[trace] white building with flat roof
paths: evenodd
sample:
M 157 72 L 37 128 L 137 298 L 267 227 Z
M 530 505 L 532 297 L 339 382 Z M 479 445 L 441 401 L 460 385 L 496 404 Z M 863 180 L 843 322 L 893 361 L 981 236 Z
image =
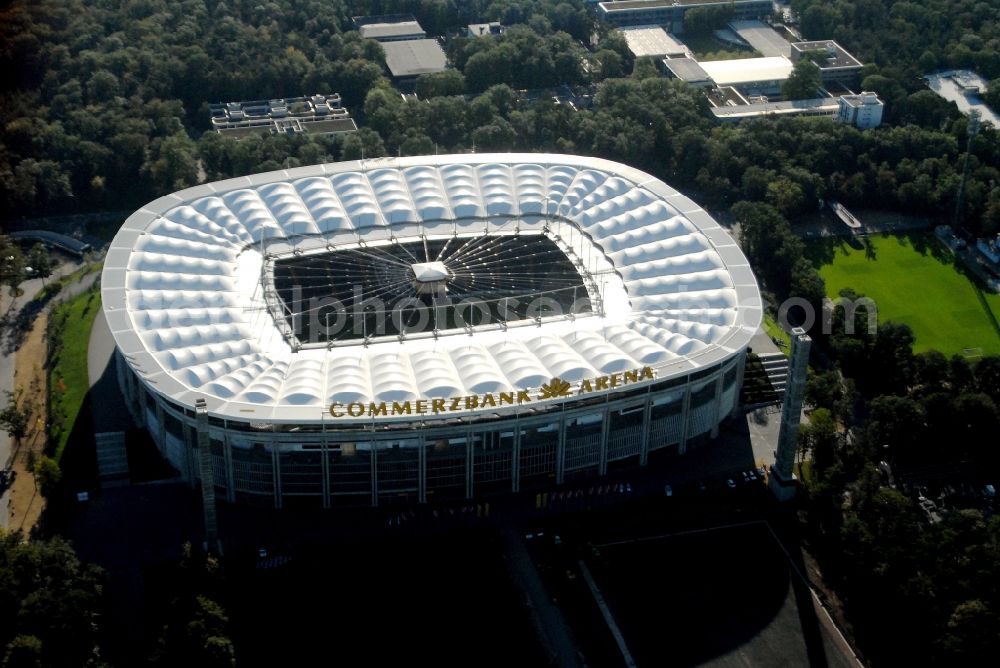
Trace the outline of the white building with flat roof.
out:
M 785 57 L 763 57 L 757 58 L 738 59 L 700 62 L 699 64 L 717 86 L 732 86 L 744 93 L 757 94 L 773 94 L 779 91 L 782 83 L 788 79 L 793 67 L 792 62 Z
M 868 129 L 877 127 L 881 125 L 884 108 L 884 104 L 874 92 L 863 92 L 855 95 L 846 95 L 839 98 L 838 120 L 844 123 L 850 124 L 861 129 Z

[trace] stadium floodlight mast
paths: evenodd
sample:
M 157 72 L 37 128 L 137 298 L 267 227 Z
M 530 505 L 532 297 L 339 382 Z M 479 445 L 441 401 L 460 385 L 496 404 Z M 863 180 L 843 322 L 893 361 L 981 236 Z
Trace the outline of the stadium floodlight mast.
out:
M 980 127 L 980 118 L 981 112 L 977 109 L 970 109 L 967 127 L 967 144 L 966 151 L 963 163 L 963 170 L 962 177 L 956 199 L 956 206 L 954 219 L 956 228 L 960 226 L 963 220 L 965 191 L 968 174 L 969 164 L 974 138 L 978 134 Z

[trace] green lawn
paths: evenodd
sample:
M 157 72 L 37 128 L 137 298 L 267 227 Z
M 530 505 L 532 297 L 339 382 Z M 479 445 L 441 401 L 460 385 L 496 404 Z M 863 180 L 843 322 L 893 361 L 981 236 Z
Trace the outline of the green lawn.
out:
M 789 354 L 791 341 L 789 333 L 784 330 L 769 314 L 765 314 L 763 323 L 763 327 L 765 331 L 772 339 L 776 339 L 784 342 L 785 346 L 780 348 L 783 353 L 787 356 Z
M 916 341 L 914 348 L 916 352 L 935 349 L 949 355 L 980 347 L 982 354 L 1000 354 L 1000 295 L 985 293 L 953 263 L 953 256 L 929 233 L 872 236 L 864 239 L 823 239 L 809 242 L 809 254 L 825 280 L 828 295 L 835 297 L 841 289 L 848 287 L 873 299 L 877 304 L 880 321 L 890 320 L 907 324 L 912 328 Z
M 56 307 L 50 318 L 49 328 L 50 336 L 56 340 L 50 340 L 50 413 L 52 417 L 52 457 L 58 461 L 61 457 L 89 388 L 89 381 L 87 365 L 89 339 L 94 320 L 101 307 L 101 297 L 99 289 L 92 289 Z

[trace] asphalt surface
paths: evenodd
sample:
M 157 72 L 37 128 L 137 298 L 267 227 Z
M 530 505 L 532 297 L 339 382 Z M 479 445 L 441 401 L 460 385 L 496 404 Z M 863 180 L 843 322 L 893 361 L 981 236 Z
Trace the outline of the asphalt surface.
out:
M 115 344 L 102 309 L 96 316 L 88 345 L 88 374 L 90 386 L 90 405 L 95 433 L 126 431 L 134 426 L 123 396 L 118 385 L 113 353 L 115 349 Z
M 0 290 L 0 346 L 0 396 L 5 403 L 6 391 L 14 391 L 15 383 L 16 357 L 16 346 L 12 341 L 13 326 L 24 306 L 30 302 L 48 282 L 71 273 L 80 267 L 81 263 L 76 260 L 66 260 L 55 269 L 52 276 L 44 281 L 40 279 L 30 279 L 21 284 L 22 294 L 13 299 L 6 289 Z M 13 455 L 13 440 L 7 432 L 0 427 L 0 464 L 5 469 L 9 468 Z M 0 507 L 6 508 L 8 500 L 8 489 L 3 489 L 0 499 Z M 0 527 L 6 528 L 9 515 L 5 512 L 0 514 Z M 88 277 L 90 285 L 99 274 L 95 273 Z

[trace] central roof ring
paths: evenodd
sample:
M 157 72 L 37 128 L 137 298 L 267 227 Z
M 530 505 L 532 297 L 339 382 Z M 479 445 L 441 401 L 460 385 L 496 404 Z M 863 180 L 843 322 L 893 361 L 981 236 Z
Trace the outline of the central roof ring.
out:
M 333 240 L 325 235 L 304 235 L 291 239 L 263 240 L 251 248 L 263 254 L 261 277 L 264 298 L 276 325 L 293 349 L 363 344 L 389 337 L 402 339 L 494 330 L 604 313 L 604 291 L 609 281 L 614 281 L 625 292 L 623 281 L 602 248 L 571 219 L 550 214 L 481 219 L 486 224 L 482 232 L 459 231 L 458 220 L 409 221 L 361 227 L 348 239 Z M 353 277 L 354 296 L 364 296 L 364 305 L 374 296 L 404 300 L 403 308 L 433 311 L 423 327 L 412 327 L 413 314 L 367 305 L 359 316 L 356 298 L 350 306 L 342 299 L 340 311 L 329 310 L 320 315 L 319 327 L 314 326 L 303 336 L 303 319 L 308 320 L 321 306 L 302 307 L 301 302 L 289 304 L 290 289 L 301 300 L 301 285 L 294 283 L 304 272 L 313 284 L 312 300 L 338 290 Z M 442 305 L 462 301 L 480 310 L 480 318 L 449 317 L 438 320 Z M 332 322 L 353 324 L 355 336 L 315 337 L 315 331 L 324 326 L 330 331 Z M 361 277 L 344 266 L 369 263 L 379 265 Z M 439 230 L 442 222 L 454 227 L 451 233 L 426 234 L 423 225 L 432 225 Z M 306 267 L 297 272 L 288 266 L 296 262 L 328 263 L 326 268 Z M 393 321 L 389 331 L 369 321 L 377 316 Z M 326 292 L 314 279 L 320 273 L 324 274 Z

